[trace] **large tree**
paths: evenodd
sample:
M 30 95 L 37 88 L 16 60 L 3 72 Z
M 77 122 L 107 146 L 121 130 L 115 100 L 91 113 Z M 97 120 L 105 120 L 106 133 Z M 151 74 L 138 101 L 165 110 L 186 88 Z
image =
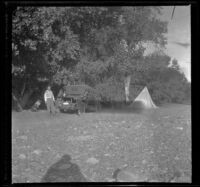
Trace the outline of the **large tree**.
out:
M 79 46 L 78 38 L 65 23 L 66 20 L 62 20 L 63 16 L 68 15 L 68 8 L 34 7 L 19 7 L 13 12 L 12 27 L 12 64 L 13 91 L 20 99 L 22 107 L 26 105 L 27 101 L 31 95 L 41 82 L 45 80 L 52 82 L 52 78 L 54 74 L 62 68 L 63 64 L 67 65 L 68 63 L 72 62 L 76 59 L 80 47 Z
M 82 47 L 82 57 L 78 66 L 82 76 L 82 80 L 88 84 L 101 84 L 105 85 L 107 81 L 107 87 L 110 86 L 107 80 L 116 80 L 122 82 L 125 86 L 126 99 L 128 100 L 128 94 L 130 82 L 130 78 L 135 81 L 137 78 L 140 71 L 144 71 L 146 67 L 143 59 L 145 48 L 143 44 L 146 42 L 151 42 L 155 44 L 159 47 L 164 47 L 166 43 L 166 39 L 163 34 L 167 32 L 167 23 L 163 22 L 156 18 L 156 14 L 160 14 L 160 7 L 104 7 L 100 9 L 98 8 L 89 9 L 91 8 L 81 8 L 82 17 L 79 12 L 79 18 L 73 18 L 81 20 L 79 25 L 76 29 L 77 33 L 82 33 L 79 38 L 83 38 L 81 45 Z M 86 11 L 87 19 L 80 19 L 85 17 L 83 16 Z M 110 92 L 111 88 L 108 88 L 108 92 Z
M 164 35 L 167 31 L 167 23 L 161 21 L 157 18 L 157 14 L 160 14 L 160 7 L 123 7 L 123 11 L 121 15 L 119 20 L 121 29 L 123 33 L 123 37 L 124 53 L 122 53 L 123 57 L 125 53 L 126 57 L 123 61 L 126 68 L 123 74 L 125 82 L 125 89 L 126 101 L 129 101 L 129 90 L 131 78 L 135 80 L 138 76 L 138 73 L 145 70 L 147 66 L 143 63 L 143 58 L 145 49 L 143 43 L 150 42 L 155 44 L 161 48 L 165 47 L 166 39 Z

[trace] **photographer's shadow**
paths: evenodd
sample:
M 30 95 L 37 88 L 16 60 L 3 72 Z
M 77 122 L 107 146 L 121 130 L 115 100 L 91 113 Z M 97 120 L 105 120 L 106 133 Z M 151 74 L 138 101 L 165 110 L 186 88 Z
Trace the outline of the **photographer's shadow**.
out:
M 71 156 L 70 156 L 66 154 L 60 160 L 54 164 L 48 169 L 46 173 L 43 177 L 41 181 L 42 182 L 48 183 L 57 182 L 88 182 L 88 181 L 81 172 L 79 166 L 76 164 L 71 162 Z

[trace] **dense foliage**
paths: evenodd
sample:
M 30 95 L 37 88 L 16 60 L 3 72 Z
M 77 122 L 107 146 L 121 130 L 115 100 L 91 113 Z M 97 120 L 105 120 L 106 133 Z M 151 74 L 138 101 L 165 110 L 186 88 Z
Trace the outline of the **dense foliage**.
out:
M 190 86 L 185 77 L 180 71 L 177 61 L 175 59 L 169 68 L 170 57 L 161 53 L 157 53 L 144 57 L 145 48 L 143 44 L 146 42 L 151 42 L 157 45 L 161 49 L 165 47 L 166 41 L 164 34 L 167 33 L 167 23 L 157 19 L 156 15 L 161 13 L 161 7 L 18 7 L 13 11 L 12 28 L 12 76 L 13 94 L 18 98 L 21 105 L 25 107 L 33 94 L 43 95 L 42 94 L 47 84 L 54 85 L 55 92 L 64 85 L 69 84 L 85 84 L 97 88 L 103 100 L 108 101 L 119 101 L 124 100 L 124 78 L 131 74 L 131 86 L 130 97 L 134 98 L 140 87 L 147 85 L 156 103 L 160 103 L 164 101 L 171 102 L 183 102 L 186 98 L 190 98 Z
M 145 73 L 144 78 L 143 80 L 149 89 L 149 90 L 154 101 L 158 104 L 165 103 L 165 102 L 180 103 L 186 103 L 190 102 L 191 98 L 191 86 L 189 82 L 187 80 L 184 74 L 181 70 L 178 64 L 176 59 L 172 59 L 172 63 L 170 66 L 170 57 L 166 56 L 161 57 L 154 54 L 150 55 L 152 56 L 147 57 L 149 63 L 156 64 L 156 67 L 152 68 L 150 68 L 148 72 Z M 157 63 L 160 62 L 162 63 Z

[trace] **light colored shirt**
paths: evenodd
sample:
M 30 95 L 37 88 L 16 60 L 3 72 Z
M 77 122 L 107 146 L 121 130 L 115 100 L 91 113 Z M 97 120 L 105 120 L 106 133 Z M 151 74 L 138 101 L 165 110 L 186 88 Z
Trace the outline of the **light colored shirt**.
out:
M 46 102 L 48 98 L 52 98 L 53 100 L 54 101 L 55 101 L 53 93 L 51 90 L 46 90 L 44 94 L 44 98 L 45 102 Z

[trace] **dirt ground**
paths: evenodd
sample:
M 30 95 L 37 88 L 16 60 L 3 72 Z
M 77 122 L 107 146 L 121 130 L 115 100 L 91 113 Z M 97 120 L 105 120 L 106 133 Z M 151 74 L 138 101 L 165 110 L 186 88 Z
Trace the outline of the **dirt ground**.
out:
M 131 181 L 136 182 L 140 181 L 149 182 L 191 182 L 191 105 L 170 105 L 153 110 L 150 110 L 139 113 L 107 110 L 96 113 L 86 113 L 79 116 L 75 114 L 67 114 L 59 113 L 55 116 L 51 116 L 45 111 L 34 112 L 28 111 L 18 112 L 12 112 L 12 183 L 31 182 L 42 182 L 40 181 L 50 182 L 48 177 L 44 178 L 51 172 L 52 166 L 60 167 L 65 165 L 65 169 L 74 166 L 73 172 L 79 171 L 87 181 L 102 182 L 109 182 L 113 181 L 113 172 L 120 168 L 125 171 L 131 172 Z M 66 182 L 67 172 L 64 174 L 61 172 L 62 177 L 54 181 Z M 70 165 L 62 164 L 62 158 L 71 158 Z M 58 175 L 58 170 L 54 170 L 54 175 Z M 126 180 L 122 174 L 120 181 Z M 79 178 L 73 180 L 78 182 Z

